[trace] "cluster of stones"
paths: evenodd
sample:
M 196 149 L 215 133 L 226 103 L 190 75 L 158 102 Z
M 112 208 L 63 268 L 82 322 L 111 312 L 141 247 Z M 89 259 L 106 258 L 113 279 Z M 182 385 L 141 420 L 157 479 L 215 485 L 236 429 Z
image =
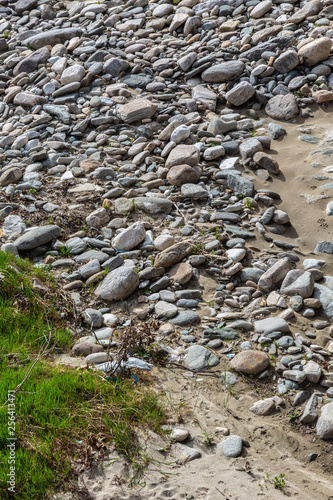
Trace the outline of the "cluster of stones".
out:
M 274 237 L 285 233 L 291 224 L 289 215 L 276 207 L 280 194 L 269 190 L 255 190 L 255 175 L 265 181 L 279 174 L 279 165 L 269 153 L 272 143 L 287 133 L 281 125 L 258 116 L 261 109 L 273 120 L 291 120 L 300 113 L 304 118 L 312 114 L 308 104 L 333 100 L 331 47 L 333 10 L 330 2 L 315 0 L 302 4 L 265 1 L 183 0 L 179 3 L 131 0 L 125 4 L 110 2 L 44 2 L 36 0 L 0 1 L 0 186 L 1 250 L 30 258 L 39 266 L 49 265 L 62 286 L 72 297 L 87 327 L 80 329 L 72 354 L 85 357 L 85 362 L 107 372 L 113 364 L 112 349 L 118 345 L 113 331 L 129 327 L 134 315 L 140 322 L 152 317 L 160 322 L 159 340 L 174 346 L 188 370 L 197 371 L 228 363 L 236 372 L 268 377 L 273 370 L 269 358 L 275 358 L 276 395 L 253 404 L 252 412 L 266 416 L 283 405 L 283 395 L 293 390 L 295 406 L 304 405 L 301 423 L 311 423 L 317 419 L 317 407 L 325 401 L 317 425 L 317 434 L 324 439 L 333 437 L 333 342 L 323 346 L 316 344 L 316 330 L 326 329 L 333 336 L 329 321 L 333 320 L 333 277 L 324 274 L 325 261 L 310 257 L 301 261 L 296 246 Z M 243 443 L 239 436 L 232 436 L 220 446 L 227 457 L 241 454 Z M 204 274 L 216 281 L 216 292 L 207 305 L 203 300 L 204 286 L 199 283 Z M 314 322 L 305 335 L 292 326 L 299 317 Z M 127 360 L 127 366 L 150 370 L 153 366 L 134 357 Z M 314 252 L 333 254 L 332 242 L 320 242 Z M 267 242 L 268 248 L 259 253 L 251 245 L 255 237 Z M 234 373 L 224 372 L 221 382 L 238 383 Z M 126 299 L 132 313 L 125 316 L 120 307 Z M 72 231 L 70 227 L 77 215 L 84 224 Z M 248 109 L 232 109 L 248 104 Z

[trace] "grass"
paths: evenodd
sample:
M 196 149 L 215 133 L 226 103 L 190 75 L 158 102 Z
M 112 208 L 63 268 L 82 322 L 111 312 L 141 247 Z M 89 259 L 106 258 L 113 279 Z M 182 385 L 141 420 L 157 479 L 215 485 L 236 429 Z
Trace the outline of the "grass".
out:
M 72 370 L 57 366 L 53 362 L 55 353 L 65 352 L 72 343 L 72 335 L 66 327 L 67 322 L 73 322 L 72 313 L 66 297 L 57 292 L 55 283 L 45 270 L 35 268 L 31 263 L 0 252 L 0 464 L 0 498 L 4 500 L 16 498 L 23 500 L 44 500 L 60 488 L 75 493 L 79 491 L 77 483 L 78 471 L 91 464 L 95 456 L 102 458 L 110 446 L 115 447 L 125 459 L 137 468 L 146 465 L 148 459 L 140 444 L 137 432 L 138 428 L 158 431 L 166 416 L 166 410 L 158 393 L 140 383 L 135 385 L 132 379 L 118 377 L 117 381 L 109 380 L 94 371 Z M 8 491 L 9 455 L 8 440 L 14 427 L 15 438 L 15 493 Z M 11 414 L 7 405 L 8 391 L 15 391 L 15 426 L 6 427 Z

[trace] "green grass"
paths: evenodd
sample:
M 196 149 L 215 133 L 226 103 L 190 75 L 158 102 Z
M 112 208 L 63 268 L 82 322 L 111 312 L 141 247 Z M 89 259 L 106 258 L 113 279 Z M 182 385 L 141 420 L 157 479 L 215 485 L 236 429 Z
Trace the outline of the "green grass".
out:
M 160 402 L 160 395 L 142 384 L 134 385 L 132 379 L 119 379 L 116 383 L 93 371 L 73 370 L 57 366 L 53 362 L 55 353 L 66 351 L 72 343 L 72 335 L 64 326 L 68 320 L 71 324 L 71 311 L 66 298 L 57 293 L 56 285 L 45 270 L 35 268 L 28 262 L 0 252 L 0 465 L 0 498 L 4 500 L 16 498 L 22 500 L 45 500 L 59 487 L 77 492 L 77 469 L 92 462 L 91 447 L 103 451 L 111 444 L 130 462 L 138 467 L 147 464 L 147 458 L 139 442 L 136 432 L 137 428 L 150 428 L 157 431 L 165 420 L 165 408 Z M 15 495 L 8 490 L 7 475 L 9 471 L 8 426 L 8 408 L 6 404 L 8 392 L 19 388 L 15 398 L 16 476 Z M 44 287 L 42 291 L 32 288 L 37 278 L 39 285 Z

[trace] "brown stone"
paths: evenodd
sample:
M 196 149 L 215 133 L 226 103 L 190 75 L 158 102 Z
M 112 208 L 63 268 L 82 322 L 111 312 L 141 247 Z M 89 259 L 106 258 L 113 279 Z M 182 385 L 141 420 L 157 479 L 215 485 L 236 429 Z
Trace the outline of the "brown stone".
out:
M 259 373 L 268 367 L 270 362 L 268 357 L 265 353 L 258 351 L 250 350 L 246 350 L 237 354 L 232 360 L 230 364 L 233 369 L 241 373 L 248 374 L 255 374 Z
M 177 165 L 182 165 L 186 164 L 187 165 L 194 166 L 198 164 L 200 160 L 200 155 L 199 151 L 195 146 L 191 145 L 178 145 L 171 151 L 165 164 L 166 168 L 171 168 Z
M 186 183 L 197 183 L 199 179 L 201 174 L 198 170 L 202 169 L 195 169 L 188 165 L 177 165 L 172 167 L 167 175 L 167 179 L 169 183 L 175 186 L 180 186 Z
M 266 153 L 262 152 L 258 152 L 254 154 L 253 159 L 255 163 L 256 163 L 266 170 L 272 174 L 277 175 L 279 172 L 279 166 L 277 162 L 269 155 Z
M 182 263 L 178 264 L 171 269 L 170 273 L 170 277 L 173 281 L 182 285 L 186 284 L 192 278 L 193 274 L 193 269 L 191 265 L 189 263 L 185 262 L 186 263 Z
M 7 186 L 15 183 L 22 178 L 23 174 L 22 170 L 21 169 L 17 167 L 13 167 L 6 170 L 1 174 L 0 179 L 0 185 L 3 186 Z
M 157 256 L 154 263 L 154 267 L 162 267 L 167 268 L 177 263 L 192 253 L 194 247 L 192 243 L 188 241 L 184 241 L 171 246 L 166 249 L 159 254 Z
M 322 103 L 326 102 L 331 101 L 333 100 L 333 91 L 321 90 L 314 93 L 313 92 L 313 97 L 314 97 L 317 103 Z
M 86 174 L 88 174 L 92 172 L 96 169 L 103 166 L 103 165 L 100 161 L 96 160 L 92 160 L 86 159 L 87 160 L 83 160 L 80 164 L 80 167 L 84 170 Z
M 143 119 L 151 118 L 157 110 L 157 105 L 153 103 L 147 99 L 139 99 L 131 102 L 122 106 L 119 110 L 120 115 L 122 120 L 127 123 L 131 123 L 144 120 Z
M 302 61 L 309 66 L 313 66 L 326 59 L 329 57 L 330 51 L 332 46 L 332 42 L 330 38 L 326 37 L 321 37 L 301 47 L 298 53 Z

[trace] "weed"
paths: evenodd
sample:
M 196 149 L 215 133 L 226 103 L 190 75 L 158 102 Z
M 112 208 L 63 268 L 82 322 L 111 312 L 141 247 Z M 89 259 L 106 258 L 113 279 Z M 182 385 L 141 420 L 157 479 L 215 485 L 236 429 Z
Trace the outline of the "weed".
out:
M 49 216 L 47 220 L 47 224 L 53 225 L 54 224 L 52 216 Z
M 59 250 L 63 256 L 67 256 L 69 255 L 71 251 L 69 247 L 66 245 L 64 246 L 62 246 Z
M 279 476 L 275 476 L 273 480 L 274 488 L 276 489 L 283 490 L 283 489 L 285 486 L 285 478 L 284 480 L 285 474 L 280 474 Z
M 254 128 L 252 131 L 252 137 L 255 136 L 256 132 L 257 132 L 257 128 Z
M 252 203 L 250 199 L 249 198 L 245 198 L 244 201 L 244 205 L 251 210 L 253 209 Z
M 7 30 L 6 29 L 3 33 L 3 38 L 8 39 L 10 35 L 9 36 L 9 31 Z
M 296 410 L 294 411 L 292 411 L 288 413 L 288 414 L 290 421 L 294 421 L 295 420 L 302 415 Z
M 208 446 L 210 446 L 214 444 L 214 438 L 212 434 L 208 434 L 207 431 L 203 431 L 202 435 L 203 437 L 203 442 Z
M 194 254 L 200 254 L 203 250 L 203 244 L 201 242 L 197 242 L 194 244 L 194 248 L 192 252 Z
M 32 195 L 36 193 L 36 189 L 35 188 L 31 188 L 30 190 L 29 188 L 29 194 Z
M 138 209 L 137 205 L 134 198 L 131 200 L 131 201 L 134 211 L 137 211 Z

